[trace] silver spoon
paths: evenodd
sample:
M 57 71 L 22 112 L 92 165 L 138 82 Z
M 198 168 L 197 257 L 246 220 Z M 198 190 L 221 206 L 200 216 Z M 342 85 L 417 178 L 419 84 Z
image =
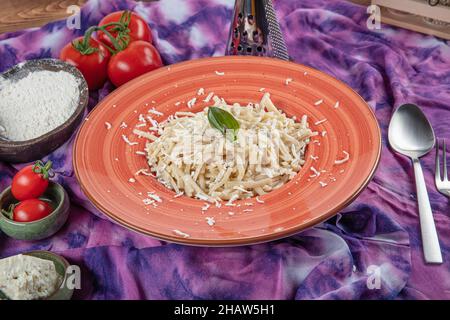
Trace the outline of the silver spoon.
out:
M 396 110 L 391 120 L 389 127 L 389 142 L 391 146 L 395 151 L 411 158 L 413 163 L 417 190 L 417 195 L 422 239 L 424 256 L 427 263 L 442 263 L 442 257 L 438 238 L 432 213 L 422 169 L 420 163 L 419 158 L 429 153 L 435 144 L 435 135 L 430 123 L 419 107 L 413 104 L 404 104 Z

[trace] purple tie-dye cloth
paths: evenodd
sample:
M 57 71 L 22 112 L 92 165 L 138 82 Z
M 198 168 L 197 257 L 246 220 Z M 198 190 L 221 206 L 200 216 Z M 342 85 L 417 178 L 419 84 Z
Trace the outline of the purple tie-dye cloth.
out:
M 382 130 L 384 148 L 380 165 L 374 179 L 355 202 L 335 217 L 316 227 L 290 238 L 260 245 L 230 248 L 197 248 L 165 243 L 127 230 L 109 221 L 87 201 L 75 179 L 71 162 L 73 138 L 47 157 L 53 161 L 57 180 L 67 188 L 72 200 L 71 216 L 65 227 L 52 238 L 33 242 L 15 241 L 0 233 L 0 258 L 30 250 L 43 249 L 61 254 L 82 268 L 82 289 L 75 292 L 75 299 L 405 299 L 450 298 L 450 236 L 449 201 L 437 192 L 433 183 L 434 154 L 422 159 L 445 264 L 432 266 L 424 264 L 422 252 L 411 163 L 405 158 L 390 151 L 386 145 L 388 123 L 395 107 L 405 102 L 419 104 L 429 117 L 439 137 L 450 137 L 450 49 L 447 41 L 384 25 L 381 30 L 368 31 L 366 8 L 343 1 L 313 0 L 277 0 L 275 5 L 291 56 L 295 61 L 324 71 L 345 82 L 365 98 L 376 113 Z M 65 21 L 51 23 L 43 27 L 0 36 L 0 72 L 24 60 L 58 56 L 60 49 L 68 42 L 109 13 L 121 9 L 133 9 L 150 22 L 158 48 L 166 64 L 203 57 L 223 55 L 234 0 L 166 0 L 150 3 L 90 0 L 82 9 L 82 30 L 74 31 L 67 29 Z M 0 190 L 8 186 L 13 175 L 21 166 L 0 163 Z M 91 94 L 90 109 L 113 88 L 106 85 L 102 90 Z

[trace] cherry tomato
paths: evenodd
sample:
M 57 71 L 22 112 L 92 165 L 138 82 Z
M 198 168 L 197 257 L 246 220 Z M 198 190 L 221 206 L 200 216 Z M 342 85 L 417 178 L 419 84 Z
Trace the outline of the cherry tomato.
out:
M 72 42 L 66 45 L 62 50 L 60 54 L 60 59 L 71 64 L 80 70 L 86 80 L 90 90 L 96 90 L 102 87 L 107 79 L 107 67 L 111 55 L 107 48 L 103 44 L 92 38 L 89 39 L 89 47 L 83 47 L 83 37 L 79 37 Z
M 49 171 L 52 165 L 50 161 L 45 164 L 39 161 L 36 164 L 27 166 L 18 171 L 13 178 L 11 188 L 12 195 L 19 201 L 40 197 L 44 193 L 48 186 Z
M 121 22 L 125 24 L 125 28 L 130 29 L 128 34 L 130 38 L 129 42 L 140 40 L 152 43 L 153 39 L 151 31 L 146 21 L 138 15 L 132 12 L 128 11 L 119 11 L 110 14 L 106 16 L 100 21 L 99 26 L 101 27 L 107 25 L 111 23 Z M 112 48 L 114 47 L 109 37 L 102 31 L 97 31 L 97 39 Z M 110 26 L 106 26 L 106 30 L 115 38 L 120 34 L 119 27 L 112 25 L 108 25 Z
M 112 57 L 108 66 L 108 76 L 112 83 L 118 87 L 127 82 L 143 74 L 158 68 L 163 65 L 161 58 L 156 48 L 150 43 L 143 41 L 134 41 L 129 44 L 127 48 L 119 52 Z
M 39 220 L 49 215 L 53 210 L 53 209 L 49 202 L 38 199 L 29 199 L 19 203 L 19 204 L 14 207 L 12 216 L 14 221 L 19 222 L 30 222 L 34 221 Z

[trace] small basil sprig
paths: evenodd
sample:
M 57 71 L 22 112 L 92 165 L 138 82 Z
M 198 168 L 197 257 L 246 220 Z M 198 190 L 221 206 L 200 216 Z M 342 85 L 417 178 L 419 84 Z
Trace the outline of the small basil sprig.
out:
M 234 118 L 232 114 L 220 108 L 216 107 L 210 107 L 208 111 L 208 118 L 210 125 L 214 128 L 218 129 L 221 133 L 225 135 L 231 131 L 233 136 L 232 137 L 232 141 L 237 141 L 237 133 L 240 127 L 239 122 Z

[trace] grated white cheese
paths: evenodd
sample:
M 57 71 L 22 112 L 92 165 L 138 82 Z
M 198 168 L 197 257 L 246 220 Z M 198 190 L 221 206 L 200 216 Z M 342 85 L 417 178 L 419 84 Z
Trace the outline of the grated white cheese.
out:
M 112 126 L 111 123 L 107 122 L 105 122 L 105 126 L 107 130 L 110 130 Z
M 244 193 L 252 194 L 253 193 L 249 191 L 244 189 L 244 188 L 240 186 L 236 186 L 232 189 L 238 190 Z
M 142 200 L 145 205 L 147 205 L 154 204 L 155 202 L 155 200 L 149 199 L 147 198 Z
M 339 105 L 340 103 L 341 102 L 337 101 L 334 106 L 335 109 L 339 108 Z
M 139 137 L 144 137 L 150 140 L 155 140 L 158 138 L 152 134 L 148 132 L 145 132 L 134 128 L 133 133 Z
M 199 193 L 198 193 L 194 196 L 197 196 L 195 197 L 201 200 L 208 201 L 211 199 L 207 196 L 207 195 Z
M 195 104 L 197 100 L 198 99 L 194 97 L 195 98 L 191 98 L 193 99 L 189 100 L 187 104 L 188 108 L 192 108 Z
M 147 118 L 149 122 L 150 122 L 153 127 L 158 127 L 158 122 L 149 116 Z
M 327 121 L 327 119 L 324 119 L 320 120 L 316 122 L 315 121 L 315 125 L 319 125 Z
M 143 114 L 139 114 L 138 118 L 140 122 L 142 122 L 146 123 L 146 120 Z
M 160 197 L 153 192 L 148 192 L 147 194 L 149 198 L 150 198 L 156 201 L 157 202 L 161 203 L 162 201 Z
M 315 167 L 311 166 L 310 169 L 312 172 L 313 170 L 314 175 L 310 177 L 314 177 L 322 175 L 321 174 Z
M 200 88 L 197 93 L 197 95 L 199 95 L 200 96 L 205 94 L 205 92 L 204 88 Z
M 122 138 L 125 142 L 126 143 L 131 146 L 136 145 L 139 143 L 137 142 L 131 142 L 126 135 L 122 134 Z
M 215 74 L 219 76 L 224 76 L 225 74 L 225 72 L 223 72 L 215 71 Z
M 2 85 L 0 89 L 0 124 L 4 129 L 2 135 L 8 139 L 14 141 L 24 141 L 39 137 L 60 126 L 70 118 L 78 106 L 80 94 L 78 80 L 70 73 L 63 71 L 56 72 L 52 71 L 33 71 L 21 79 L 11 80 L 2 80 Z
M 292 78 L 288 78 L 285 80 L 285 84 L 288 85 L 290 85 L 288 84 L 294 80 Z
M 317 106 L 321 105 L 324 101 L 325 100 L 321 99 L 317 101 L 313 104 L 316 106 Z
M 17 255 L 0 260 L 0 290 L 9 298 L 13 300 L 38 300 L 50 297 L 59 287 L 62 281 L 61 276 L 57 273 L 55 265 L 52 261 L 26 255 Z
M 346 162 L 350 159 L 350 155 L 347 151 L 343 151 L 344 155 L 344 158 L 342 159 L 335 160 L 335 164 L 340 165 L 338 164 L 342 164 Z
M 210 101 L 213 97 L 214 96 L 214 92 L 209 93 L 208 95 L 203 101 L 207 103 L 210 102 Z
M 208 225 L 210 226 L 214 226 L 215 224 L 216 223 L 214 218 L 212 217 L 207 217 L 205 218 Z
M 235 206 L 237 205 L 233 202 L 237 200 L 239 196 L 235 194 L 232 196 L 231 197 L 225 205 L 228 206 Z
M 190 236 L 190 235 L 179 230 L 175 229 L 173 231 L 175 234 L 184 238 L 189 238 Z
M 164 114 L 164 113 L 157 111 L 153 106 L 153 108 L 148 110 L 148 114 L 149 113 L 159 116 L 163 116 Z
M 135 174 L 135 176 L 141 175 L 152 176 L 152 174 L 147 170 L 149 169 L 141 168 L 143 169 L 139 169 Z
M 259 196 L 256 197 L 256 202 L 260 203 L 264 203 L 264 201 L 259 198 Z

